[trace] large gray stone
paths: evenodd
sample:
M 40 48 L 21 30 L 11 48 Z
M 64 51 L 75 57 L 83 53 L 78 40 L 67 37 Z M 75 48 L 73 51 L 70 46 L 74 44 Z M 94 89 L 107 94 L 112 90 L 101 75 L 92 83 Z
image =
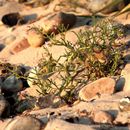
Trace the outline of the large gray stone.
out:
M 15 92 L 13 93 L 21 91 L 23 87 L 23 85 L 22 80 L 17 78 L 14 76 L 10 76 L 6 79 L 5 79 L 2 85 L 2 91 L 7 92 Z

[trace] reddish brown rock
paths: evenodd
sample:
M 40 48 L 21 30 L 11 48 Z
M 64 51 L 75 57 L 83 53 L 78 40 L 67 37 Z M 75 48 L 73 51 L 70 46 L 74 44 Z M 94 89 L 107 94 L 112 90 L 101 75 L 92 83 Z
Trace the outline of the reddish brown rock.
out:
M 95 81 L 87 85 L 83 88 L 80 90 L 79 94 L 79 98 L 83 100 L 88 101 L 95 99 L 101 95 L 102 94 L 110 94 L 114 93 L 115 89 L 115 81 L 114 79 L 105 77 L 106 78 L 102 78 Z
M 108 113 L 104 111 L 95 111 L 94 113 L 93 111 L 92 118 L 95 123 L 103 123 L 112 124 L 113 120 L 112 114 L 111 116 L 109 113 Z
M 121 111 L 130 111 L 130 97 L 129 96 L 125 96 L 127 97 L 122 98 L 119 103 L 119 107 Z
M 27 40 L 28 39 L 23 38 L 25 39 L 23 39 L 18 42 L 13 46 L 12 45 L 12 50 L 10 51 L 14 54 L 15 54 L 29 47 L 30 46 Z
M 128 112 L 118 112 L 118 113 L 115 120 L 114 119 L 114 124 L 119 125 L 123 125 L 130 124 L 130 119 L 129 121 L 130 113 Z

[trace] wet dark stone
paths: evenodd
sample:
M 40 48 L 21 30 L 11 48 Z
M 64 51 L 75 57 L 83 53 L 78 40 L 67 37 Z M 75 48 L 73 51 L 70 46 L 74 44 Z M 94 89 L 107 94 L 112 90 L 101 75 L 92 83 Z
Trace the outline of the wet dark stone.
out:
M 2 51 L 5 47 L 5 45 L 4 44 L 0 44 L 0 51 Z
M 54 19 L 58 22 L 62 24 L 66 27 L 71 27 L 75 24 L 76 20 L 76 16 L 73 14 L 69 14 L 62 12 L 61 12 L 57 14 Z
M 21 113 L 25 111 L 25 110 L 29 110 L 33 108 L 34 106 L 31 101 L 28 100 L 28 99 L 24 99 L 26 100 L 22 100 L 18 102 L 20 103 L 16 104 L 15 109 L 16 113 Z
M 11 27 L 15 25 L 19 22 L 20 18 L 20 14 L 18 13 L 11 13 L 4 15 L 2 18 L 2 22 L 6 25 L 10 26 Z
M 61 28 L 59 27 L 63 26 L 68 29 L 73 26 L 76 22 L 76 16 L 73 14 L 69 14 L 62 12 L 60 12 L 56 14 L 49 17 L 48 20 L 51 19 L 49 20 L 54 20 L 56 24 L 56 26 L 54 25 L 50 30 L 48 33 L 48 34 L 53 32 L 54 33 L 56 34 L 59 33 L 58 27 Z
M 17 78 L 18 77 L 12 76 L 10 76 L 6 78 L 2 84 L 2 91 L 5 92 L 9 92 L 10 93 L 11 92 L 16 93 L 22 90 L 23 90 L 23 84 L 22 80 Z

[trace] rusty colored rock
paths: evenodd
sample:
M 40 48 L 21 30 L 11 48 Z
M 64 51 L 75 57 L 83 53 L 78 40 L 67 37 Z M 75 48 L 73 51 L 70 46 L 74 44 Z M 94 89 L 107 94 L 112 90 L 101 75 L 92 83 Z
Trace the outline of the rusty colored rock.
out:
M 15 54 L 29 47 L 30 46 L 27 40 L 28 39 L 23 38 L 23 39 L 19 41 L 13 46 L 12 47 L 11 51 L 14 55 Z
M 97 96 L 100 96 L 102 94 L 110 94 L 114 93 L 115 89 L 115 80 L 111 78 L 104 77 L 104 78 L 99 79 L 85 86 L 85 87 L 80 90 L 79 94 L 79 98 L 86 101 L 89 101 L 97 98 Z
M 102 110 L 98 111 L 95 111 L 93 114 L 92 118 L 95 123 L 99 123 L 112 124 L 113 120 L 112 114 L 111 116 L 109 113 L 108 113 L 104 111 L 100 111 Z

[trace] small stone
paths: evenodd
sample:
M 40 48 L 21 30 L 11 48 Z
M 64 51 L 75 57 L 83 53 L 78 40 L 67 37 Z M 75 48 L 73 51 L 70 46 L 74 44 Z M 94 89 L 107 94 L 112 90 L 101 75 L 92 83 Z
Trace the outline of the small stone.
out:
M 15 110 L 17 113 L 22 113 L 26 110 L 30 110 L 30 109 L 34 108 L 34 103 L 33 105 L 34 102 L 32 100 L 32 102 L 26 99 L 22 100 L 16 105 Z
M 29 47 L 30 46 L 27 39 L 25 38 L 24 38 L 21 40 L 16 42 L 16 45 L 15 43 L 13 47 L 12 45 L 11 51 L 14 55 L 15 54 Z
M 20 14 L 18 13 L 11 13 L 4 15 L 2 18 L 2 22 L 6 25 L 11 26 L 9 27 L 16 25 L 20 19 Z
M 104 78 L 99 79 L 89 84 L 82 88 L 79 92 L 79 98 L 86 101 L 90 101 L 94 99 L 99 98 L 100 95 L 103 94 L 113 94 L 115 91 L 115 80 L 111 78 L 104 77 Z
M 32 14 L 28 15 L 24 15 L 23 17 L 24 23 L 30 23 L 34 21 L 37 21 L 38 19 L 38 18 L 37 14 Z M 40 19 L 40 18 L 39 17 L 39 19 Z
M 8 102 L 7 102 L 3 96 L 0 96 L 0 117 L 5 118 L 7 118 L 9 116 L 10 112 L 10 106 Z
M 119 103 L 119 109 L 122 111 L 130 111 L 130 97 L 125 97 L 121 99 Z
M 116 92 L 122 91 L 125 83 L 125 78 L 121 77 L 117 80 L 115 88 L 116 90 Z
M 76 20 L 76 16 L 73 14 L 69 14 L 62 12 L 60 12 L 56 15 L 55 15 L 53 19 L 54 19 L 54 21 L 60 25 L 62 25 L 62 24 L 66 27 L 71 27 L 75 24 Z
M 5 128 L 5 130 L 40 130 L 41 128 L 41 123 L 38 119 L 28 116 L 24 116 L 22 117 L 17 117 L 9 123 L 8 124 Z
M 13 93 L 21 91 L 23 88 L 23 84 L 21 80 L 22 79 L 18 79 L 14 76 L 9 76 L 11 77 L 6 78 L 3 83 L 2 86 L 2 91 L 5 92 L 15 92 Z
M 0 44 L 0 51 L 1 51 L 5 48 L 5 44 Z
M 42 26 L 44 30 L 44 32 L 49 34 L 53 32 L 54 33 L 56 34 L 59 33 L 60 30 L 59 29 L 63 26 L 67 29 L 73 26 L 76 22 L 76 16 L 73 14 L 68 14 L 63 12 L 59 12 L 59 13 L 53 15 L 48 18 L 45 24 L 42 25 Z M 65 31 L 64 29 L 63 31 Z
M 104 111 L 95 111 L 93 114 L 92 118 L 95 123 L 99 123 L 112 124 L 113 120 L 112 114 L 111 116 L 109 113 L 108 113 Z
M 46 108 L 52 106 L 53 104 L 54 95 L 45 95 L 47 96 L 39 97 L 36 103 L 36 106 L 39 108 Z
M 43 45 L 45 41 L 45 39 L 42 33 L 43 32 L 39 32 L 41 31 L 37 29 L 39 28 L 32 28 L 28 30 L 27 33 L 27 39 L 29 44 L 33 47 L 39 47 Z

